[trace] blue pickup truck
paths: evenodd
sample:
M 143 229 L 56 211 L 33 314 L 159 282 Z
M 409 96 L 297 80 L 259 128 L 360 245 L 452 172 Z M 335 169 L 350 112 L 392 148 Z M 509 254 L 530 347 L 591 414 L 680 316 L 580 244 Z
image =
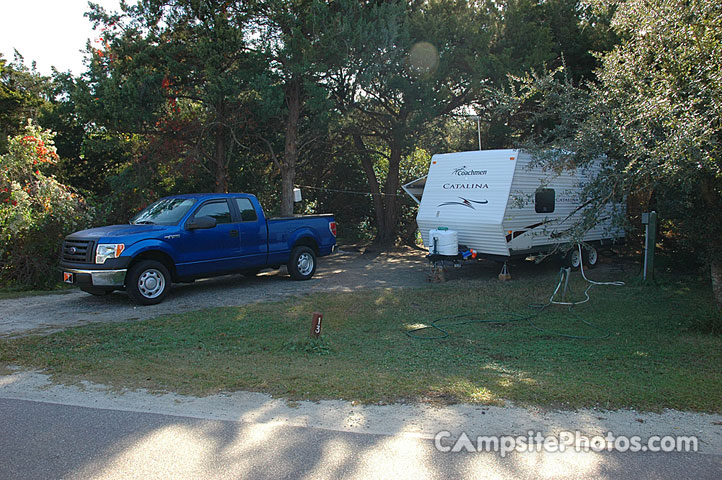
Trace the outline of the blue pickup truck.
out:
M 80 231 L 67 236 L 63 242 L 60 265 L 64 282 L 79 286 L 83 291 L 96 295 L 103 295 L 122 288 L 136 302 L 145 306 L 163 301 L 173 282 L 191 282 L 196 279 L 232 273 L 255 274 L 264 268 L 286 266 L 293 280 L 307 280 L 315 274 L 317 257 L 331 254 L 336 249 L 336 225 L 333 215 L 309 215 L 267 219 L 256 197 L 249 194 L 187 194 L 162 198 L 141 211 L 128 224 L 101 227 Z

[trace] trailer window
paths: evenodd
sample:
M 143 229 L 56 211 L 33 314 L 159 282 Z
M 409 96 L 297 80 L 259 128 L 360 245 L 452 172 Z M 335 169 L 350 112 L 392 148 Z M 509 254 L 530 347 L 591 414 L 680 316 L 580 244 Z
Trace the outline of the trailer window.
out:
M 555 208 L 555 190 L 546 188 L 537 190 L 535 196 L 535 209 L 536 213 L 550 213 L 554 212 Z

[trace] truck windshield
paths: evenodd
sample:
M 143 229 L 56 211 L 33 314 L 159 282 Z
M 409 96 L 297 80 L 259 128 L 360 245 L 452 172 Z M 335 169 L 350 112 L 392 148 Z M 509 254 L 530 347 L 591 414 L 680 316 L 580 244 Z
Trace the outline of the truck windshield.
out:
M 196 202 L 198 200 L 191 198 L 167 198 L 159 200 L 147 207 L 130 220 L 130 224 L 143 224 L 176 225 Z

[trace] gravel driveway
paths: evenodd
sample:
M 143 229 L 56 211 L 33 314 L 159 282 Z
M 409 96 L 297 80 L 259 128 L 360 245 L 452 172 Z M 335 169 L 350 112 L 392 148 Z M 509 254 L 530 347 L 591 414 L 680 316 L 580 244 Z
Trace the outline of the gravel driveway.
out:
M 100 322 L 147 319 L 170 313 L 177 313 L 219 306 L 235 306 L 262 301 L 273 301 L 286 297 L 318 292 L 349 292 L 366 288 L 404 288 L 428 285 L 430 270 L 424 251 L 407 247 L 391 252 L 361 252 L 349 249 L 340 251 L 330 256 L 319 258 L 317 272 L 309 281 L 292 281 L 284 266 L 279 270 L 265 272 L 254 278 L 234 275 L 199 280 L 192 284 L 174 284 L 168 296 L 160 305 L 136 306 L 124 292 L 119 291 L 99 298 L 73 288 L 69 293 L 55 294 L 0 300 L 0 338 L 28 333 L 49 333 L 69 326 Z M 484 279 L 496 281 L 500 266 L 492 261 L 466 263 L 461 270 L 450 269 L 444 277 L 452 282 L 468 279 Z M 509 267 L 515 279 L 552 272 L 560 268 L 552 260 L 537 265 L 532 262 L 516 262 Z M 609 270 L 609 264 L 597 270 L 594 274 Z
M 319 259 L 318 270 L 311 280 L 300 282 L 291 280 L 284 267 L 279 271 L 268 271 L 255 278 L 249 278 L 239 275 L 232 275 L 196 281 L 192 284 L 175 284 L 165 301 L 158 305 L 146 306 L 136 306 L 123 291 L 102 297 L 96 297 L 75 289 L 68 293 L 0 300 L 0 336 L 10 336 L 32 330 L 48 333 L 69 326 L 100 322 L 153 318 L 163 314 L 196 310 L 209 307 L 242 305 L 253 302 L 275 300 L 285 296 L 300 295 L 316 292 L 348 292 L 363 288 L 417 287 L 427 284 L 428 265 L 422 251 L 409 248 L 393 252 L 363 254 L 356 251 L 340 251 L 333 255 Z
M 313 278 L 303 282 L 292 281 L 285 268 L 264 272 L 253 278 L 235 275 L 199 280 L 191 284 L 175 284 L 165 300 L 160 305 L 136 306 L 123 291 L 97 298 L 74 288 L 69 293 L 44 295 L 0 300 L 0 338 L 26 333 L 31 330 L 35 333 L 51 333 L 72 325 L 129 320 L 142 320 L 170 313 L 178 313 L 213 307 L 243 305 L 249 303 L 278 300 L 284 297 L 319 292 L 350 292 L 365 288 L 397 288 L 420 287 L 428 284 L 430 270 L 424 251 L 407 247 L 391 252 L 362 252 L 351 250 L 340 250 L 335 254 L 318 259 L 318 268 Z M 500 268 L 498 263 L 490 261 L 466 263 L 461 270 L 452 269 L 447 272 L 446 279 L 452 282 L 468 279 L 485 279 L 495 281 Z M 555 262 L 547 261 L 537 265 L 532 262 L 515 263 L 510 267 L 514 278 L 539 275 L 559 268 Z M 598 269 L 602 271 L 608 270 L 608 265 Z

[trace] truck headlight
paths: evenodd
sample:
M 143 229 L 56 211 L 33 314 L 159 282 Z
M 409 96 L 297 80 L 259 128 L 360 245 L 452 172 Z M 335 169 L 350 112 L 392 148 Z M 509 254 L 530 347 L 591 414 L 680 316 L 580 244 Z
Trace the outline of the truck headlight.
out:
M 125 244 L 98 244 L 96 251 L 95 262 L 97 264 L 103 264 L 106 260 L 119 257 L 125 248 Z

